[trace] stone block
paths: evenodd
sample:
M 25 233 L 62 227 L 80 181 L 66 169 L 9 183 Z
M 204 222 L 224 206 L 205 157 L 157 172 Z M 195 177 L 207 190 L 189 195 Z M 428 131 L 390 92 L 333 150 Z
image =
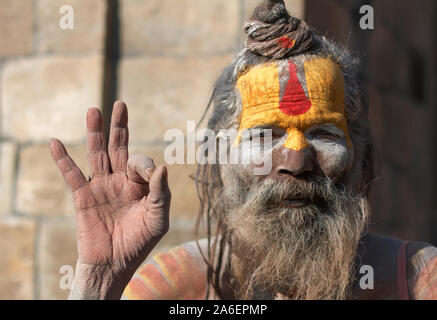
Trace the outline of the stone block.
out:
M 44 300 L 63 299 L 67 299 L 70 290 L 61 288 L 60 281 L 65 274 L 60 272 L 62 266 L 70 266 L 75 270 L 77 258 L 76 233 L 75 219 L 68 219 L 64 221 L 43 222 L 41 228 L 38 246 L 39 282 L 39 298 Z
M 0 216 L 3 215 L 12 213 L 13 190 L 14 184 L 15 171 L 16 159 L 16 145 L 11 142 L 0 143 Z
M 0 299 L 16 300 L 23 299 L 28 300 L 34 298 L 34 250 L 35 224 L 32 220 L 13 218 L 0 219 L 0 250 L 1 254 L 0 259 Z
M 222 57 L 206 58 L 186 58 L 182 59 L 164 58 L 126 58 L 121 62 L 120 69 L 119 97 L 127 103 L 129 110 L 129 124 L 130 132 L 132 140 L 151 141 L 163 141 L 165 132 L 169 129 L 176 128 L 186 131 L 186 120 L 198 121 L 206 108 L 214 83 L 223 68 L 233 59 L 227 55 Z
M 102 60 L 99 55 L 85 57 L 51 57 L 24 59 L 8 62 L 4 66 L 1 82 L 2 92 L 1 100 L 2 116 L 1 121 L 2 135 L 12 137 L 20 141 L 41 141 L 46 142 L 53 137 L 57 137 L 66 142 L 76 142 L 84 139 L 86 135 L 85 130 L 85 116 L 88 108 L 98 106 L 101 98 L 102 83 Z
M 211 0 L 207 1 L 197 0 L 150 0 L 146 1 L 136 0 L 125 0 L 120 2 L 121 37 L 123 54 L 132 54 L 145 53 L 149 54 L 182 55 L 192 54 L 197 55 L 225 53 L 235 51 L 239 35 L 239 8 L 238 1 Z
M 33 27 L 34 21 L 33 10 L 34 2 L 27 0 L 16 0 L 12 1 L 6 0 L 0 0 L 0 57 L 7 57 L 30 54 L 33 49 Z
M 38 18 L 38 46 L 39 52 L 46 53 L 82 53 L 101 52 L 104 48 L 106 21 L 106 1 L 102 0 L 71 0 L 67 2 L 62 0 L 41 0 L 37 2 L 38 6 L 37 10 Z M 73 29 L 62 29 L 60 26 L 60 20 L 67 13 L 60 13 L 60 9 L 65 5 L 69 5 L 73 10 Z
M 74 215 L 74 206 L 72 196 L 64 181 L 62 176 L 52 158 L 51 158 L 48 145 L 43 145 L 31 146 L 22 148 L 19 157 L 19 169 L 17 181 L 16 209 L 23 214 L 35 216 L 69 216 Z M 67 146 L 67 150 L 76 163 L 83 171 L 86 177 L 88 176 L 88 169 L 85 146 L 69 147 Z

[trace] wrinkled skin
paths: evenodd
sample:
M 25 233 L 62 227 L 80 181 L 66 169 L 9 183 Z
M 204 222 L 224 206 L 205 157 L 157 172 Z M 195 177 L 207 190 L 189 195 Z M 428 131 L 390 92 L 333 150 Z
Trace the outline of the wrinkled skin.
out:
M 333 125 L 326 124 L 313 127 L 307 130 L 306 135 L 310 147 L 297 151 L 284 147 L 284 142 L 287 138 L 287 134 L 280 129 L 268 124 L 263 124 L 264 129 L 268 129 L 272 130 L 272 148 L 264 151 L 266 155 L 266 159 L 271 159 L 272 163 L 272 170 L 267 174 L 260 176 L 261 179 L 277 179 L 293 177 L 297 179 L 311 177 L 328 177 L 334 181 L 339 182 L 348 174 L 351 169 L 354 158 L 354 152 L 353 147 L 349 148 L 346 147 L 347 142 L 345 136 L 340 134 L 342 132 Z M 259 160 L 257 147 L 254 143 L 252 149 L 242 150 L 242 154 L 252 154 L 252 158 Z M 253 162 L 246 167 L 250 172 L 254 172 L 253 168 L 262 167 L 264 163 L 260 164 Z M 262 137 L 259 143 L 263 143 Z
M 111 124 L 109 145 L 106 145 L 100 110 L 93 108 L 88 111 L 86 122 L 87 126 L 87 140 L 90 177 L 89 182 L 70 157 L 60 140 L 52 139 L 50 143 L 51 154 L 63 175 L 66 182 L 73 194 L 77 220 L 77 234 L 78 256 L 76 271 L 75 288 L 72 292 L 71 298 L 101 298 L 99 290 L 106 286 L 111 287 L 103 295 L 107 298 L 120 298 L 123 289 L 136 270 L 167 231 L 169 227 L 169 210 L 171 196 L 167 179 L 167 169 L 161 166 L 156 169 L 152 159 L 142 156 L 128 156 L 128 117 L 126 104 L 117 101 L 114 106 Z M 100 275 L 99 282 L 93 279 L 97 270 Z M 118 288 L 113 288 L 112 283 L 115 279 L 119 283 Z M 92 282 L 94 287 L 86 284 Z

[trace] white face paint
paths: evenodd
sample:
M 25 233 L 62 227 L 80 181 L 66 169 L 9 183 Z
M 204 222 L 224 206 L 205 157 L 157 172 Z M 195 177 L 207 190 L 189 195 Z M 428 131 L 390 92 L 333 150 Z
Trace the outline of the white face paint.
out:
M 353 147 L 348 147 L 347 138 L 343 130 L 332 124 L 322 124 L 308 129 L 305 133 L 305 137 L 309 144 L 314 149 L 319 165 L 327 177 L 336 177 L 340 176 L 351 167 L 353 159 Z M 280 128 L 267 125 L 265 126 L 258 126 L 247 130 L 243 133 L 240 144 L 238 147 L 241 158 L 239 163 L 248 168 L 259 167 L 262 165 L 266 168 L 272 168 L 271 163 L 275 153 L 281 149 L 284 154 L 290 150 L 283 147 L 288 135 L 285 131 Z M 265 169 L 259 175 L 268 175 L 272 171 L 266 172 Z
M 241 138 L 241 142 L 239 148 L 241 155 L 242 164 L 246 167 L 253 164 L 253 175 L 270 175 L 272 168 L 272 151 L 274 147 L 273 136 L 274 138 L 274 133 L 272 129 L 261 127 L 256 127 L 244 131 Z
M 342 130 L 333 124 L 324 124 L 309 128 L 305 133 L 305 137 L 309 144 L 313 147 L 316 152 L 318 161 L 322 169 L 327 176 L 335 176 L 347 170 L 351 167 L 353 159 L 353 147 L 349 148 L 348 149 L 347 138 L 343 130 Z

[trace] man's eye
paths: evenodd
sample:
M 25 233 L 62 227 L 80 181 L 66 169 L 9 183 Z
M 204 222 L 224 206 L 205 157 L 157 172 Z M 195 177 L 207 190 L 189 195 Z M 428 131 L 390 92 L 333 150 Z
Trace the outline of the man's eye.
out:
M 274 140 L 282 137 L 282 135 L 274 130 L 270 129 L 262 129 L 258 130 L 255 130 L 251 132 L 250 139 L 251 141 L 255 139 L 257 139 L 264 140 L 262 139 L 267 138 L 271 137 L 273 141 Z
M 256 132 L 252 132 L 250 136 L 250 141 L 254 140 L 255 139 L 264 139 L 265 135 L 264 131 L 254 131 Z
M 340 136 L 336 134 L 326 130 L 320 129 L 313 133 L 315 137 L 325 139 L 340 139 Z

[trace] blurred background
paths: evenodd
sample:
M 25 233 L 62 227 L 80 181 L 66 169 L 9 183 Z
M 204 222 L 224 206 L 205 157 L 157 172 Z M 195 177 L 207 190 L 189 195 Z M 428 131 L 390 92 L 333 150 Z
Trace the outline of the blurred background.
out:
M 51 137 L 57 137 L 65 143 L 71 155 L 87 175 L 85 131 L 85 117 L 87 109 L 95 106 L 101 108 L 108 125 L 114 99 L 123 99 L 129 106 L 130 136 L 130 153 L 144 153 L 154 158 L 156 163 L 163 163 L 164 133 L 169 128 L 179 128 L 185 132 L 187 120 L 199 120 L 206 105 L 215 79 L 244 43 L 243 24 L 259 0 L 0 0 L 0 299 L 65 299 L 69 292 L 59 287 L 61 265 L 75 265 L 76 257 L 74 210 L 71 197 L 49 153 L 48 142 Z M 437 2 L 433 0 L 408 1 L 398 0 L 285 0 L 289 13 L 304 19 L 322 33 L 350 47 L 363 61 L 361 78 L 371 111 L 372 124 L 382 161 L 381 177 L 375 181 L 371 197 L 373 209 L 372 231 L 412 240 L 422 240 L 437 244 L 437 165 L 437 149 L 435 123 L 436 116 Z M 168 167 L 172 192 L 171 230 L 156 250 L 163 250 L 194 238 L 193 229 L 198 210 L 198 201 L 193 181 L 187 176 L 195 171 L 195 166 L 175 165 Z M 360 30 L 360 6 L 373 5 L 375 17 L 375 30 Z M 74 10 L 74 30 L 64 30 L 59 26 L 62 5 L 70 5 Z

